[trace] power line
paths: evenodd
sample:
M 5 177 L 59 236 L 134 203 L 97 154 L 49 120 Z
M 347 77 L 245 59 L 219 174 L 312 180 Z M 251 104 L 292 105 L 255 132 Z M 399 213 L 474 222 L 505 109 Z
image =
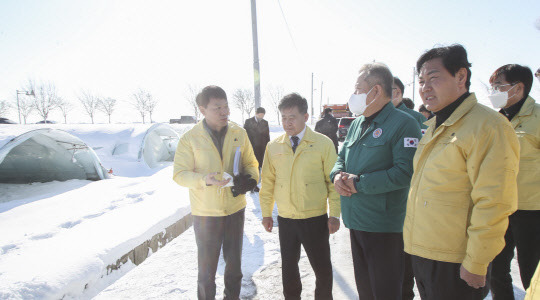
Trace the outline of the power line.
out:
M 281 13 L 287 29 L 292 42 L 294 47 L 296 51 L 298 56 L 301 57 L 299 51 L 297 47 L 291 31 L 290 29 L 287 21 L 283 10 L 281 4 L 279 0 L 277 0 Z

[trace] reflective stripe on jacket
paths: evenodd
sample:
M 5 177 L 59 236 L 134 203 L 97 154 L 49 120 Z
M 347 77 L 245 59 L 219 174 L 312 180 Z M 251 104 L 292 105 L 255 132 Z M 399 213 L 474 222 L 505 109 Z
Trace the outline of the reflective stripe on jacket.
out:
M 192 215 L 201 216 L 225 216 L 235 213 L 246 206 L 245 194 L 233 197 L 230 187 L 222 188 L 215 186 L 206 186 L 205 175 L 214 172 L 221 173 L 216 178 L 220 179 L 223 172 L 233 175 L 234 158 L 237 147 L 240 147 L 241 155 L 240 172 L 250 174 L 252 178 L 258 180 L 258 163 L 245 130 L 233 122 L 229 122 L 222 150 L 223 160 L 209 134 L 205 129 L 201 121 L 181 137 L 176 151 L 174 161 L 173 180 L 179 184 L 189 188 Z
M 511 123 L 517 135 L 520 145 L 520 156 L 519 171 L 517 179 L 518 185 L 518 210 L 540 210 L 540 104 L 535 103 L 535 100 L 529 96 L 524 103 L 518 114 L 512 119 Z
M 295 153 L 293 153 L 289 137 L 285 134 L 275 139 L 268 144 L 265 152 L 262 170 L 262 183 L 259 196 L 263 217 L 271 217 L 274 203 L 277 202 L 278 212 L 281 217 L 295 219 L 304 219 L 319 216 L 327 213 L 328 205 L 330 217 L 340 217 L 340 208 L 339 195 L 335 190 L 333 184 L 330 180 L 329 175 L 337 157 L 333 143 L 328 137 L 313 131 L 307 126 L 304 136 L 297 148 Z
M 504 247 L 504 237 L 508 224 L 508 216 L 517 209 L 517 185 L 516 181 L 519 159 L 519 142 L 509 122 L 499 113 L 478 103 L 473 92 L 452 114 L 444 123 L 434 130 L 435 118 L 428 121 L 429 128 L 420 142 L 414 158 L 414 170 L 408 200 L 404 231 L 405 251 L 410 254 L 434 260 L 462 264 L 469 272 L 480 275 L 485 275 L 489 264 Z

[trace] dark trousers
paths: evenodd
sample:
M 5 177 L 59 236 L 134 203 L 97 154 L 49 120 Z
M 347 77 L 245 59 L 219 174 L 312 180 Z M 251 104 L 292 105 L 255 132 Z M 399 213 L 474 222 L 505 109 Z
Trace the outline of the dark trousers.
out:
M 511 262 L 514 256 L 514 248 L 517 248 L 517 258 L 520 271 L 521 280 L 525 290 L 529 287 L 533 275 L 540 259 L 540 210 L 533 211 L 519 210 L 509 217 L 509 226 L 505 235 L 505 240 L 506 244 L 502 251 L 494 260 L 492 264 L 491 290 L 494 300 L 509 299 L 514 299 L 512 280 L 510 273 Z
M 302 287 L 298 265 L 300 258 L 301 246 L 303 246 L 316 277 L 315 299 L 332 299 L 332 294 L 333 278 L 330 254 L 328 222 L 328 217 L 326 214 L 321 216 L 305 219 L 291 219 L 278 216 L 280 246 L 282 262 L 282 274 L 283 292 L 286 299 L 301 299 L 301 293 Z
M 484 299 L 489 291 L 489 276 L 491 267 L 488 268 L 486 284 L 483 288 L 476 289 L 468 285 L 465 281 L 460 278 L 460 270 L 461 264 L 457 263 L 450 263 L 428 259 L 412 255 L 412 264 L 417 287 L 422 300 L 471 300 Z
M 239 299 L 242 275 L 241 268 L 241 259 L 243 239 L 243 233 L 245 212 L 245 208 L 231 215 L 220 217 L 193 216 L 193 223 L 198 251 L 198 285 L 197 287 L 198 299 L 215 299 L 216 290 L 215 277 L 216 272 L 221 249 L 223 246 L 223 257 L 225 262 L 224 285 L 224 299 Z
M 402 233 L 385 233 L 360 231 L 350 229 L 350 236 L 355 279 L 359 296 L 361 300 L 370 299 L 385 299 L 383 300 L 401 299 L 402 295 L 403 267 L 403 237 Z
M 413 300 L 414 298 L 414 272 L 413 274 L 411 255 L 405 252 L 404 253 L 404 274 L 402 288 L 402 299 L 405 300 Z

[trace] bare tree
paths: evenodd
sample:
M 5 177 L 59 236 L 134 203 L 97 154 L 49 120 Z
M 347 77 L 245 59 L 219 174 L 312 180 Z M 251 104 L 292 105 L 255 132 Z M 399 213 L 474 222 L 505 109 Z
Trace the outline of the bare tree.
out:
M 147 92 L 142 89 L 139 89 L 139 90 L 132 94 L 132 99 L 131 103 L 139 113 L 140 114 L 142 118 L 143 124 L 145 123 L 145 117 L 147 110 Z
M 270 86 L 267 90 L 270 100 L 270 104 L 272 108 L 276 114 L 278 120 L 278 124 L 281 125 L 280 122 L 280 112 L 278 108 L 279 103 L 283 97 L 284 96 L 284 92 L 283 87 L 279 86 Z
M 25 123 L 26 125 L 28 116 L 34 111 L 33 100 L 30 96 L 26 95 L 23 95 L 19 96 L 19 99 L 18 104 L 17 103 L 15 98 L 14 102 L 16 107 L 18 105 L 18 108 L 23 119 L 24 125 Z
M 192 107 L 195 118 L 196 116 L 197 122 L 200 118 L 200 113 L 198 105 L 196 102 L 196 98 L 200 90 L 200 88 L 196 86 L 192 85 L 188 85 L 186 94 L 185 98 L 191 107 Z
M 57 105 L 58 107 L 61 111 L 64 118 L 65 124 L 67 124 L 67 114 L 71 111 L 72 111 L 74 107 L 72 103 L 65 100 L 61 97 L 58 97 L 57 101 Z
M 36 87 L 35 92 L 35 97 L 32 99 L 34 100 L 32 104 L 34 108 L 44 121 L 47 121 L 49 115 L 51 111 L 57 108 L 57 103 L 58 97 L 55 85 L 50 82 L 46 83 L 42 83 Z
M 7 115 L 8 111 L 11 109 L 12 105 L 6 100 L 1 100 L 0 103 L 0 117 Z
M 78 97 L 79 100 L 83 106 L 84 109 L 91 119 L 92 124 L 94 124 L 94 117 L 95 113 L 99 106 L 100 101 L 98 97 L 94 95 L 89 91 L 88 90 L 84 91 L 83 89 Z
M 158 103 L 158 102 L 148 91 L 146 94 L 146 111 L 148 114 L 150 119 L 150 123 L 153 123 L 152 116 L 153 113 Z
M 253 92 L 251 90 L 247 89 L 238 89 L 234 92 L 233 96 L 234 106 L 240 110 L 242 114 L 242 123 L 244 123 L 244 113 L 246 113 L 249 119 L 251 113 L 253 110 L 255 105 L 254 102 Z
M 99 104 L 97 108 L 103 112 L 108 115 L 108 118 L 110 124 L 111 122 L 111 116 L 114 111 L 115 107 L 117 103 L 117 100 L 109 97 L 107 98 L 101 99 L 99 100 Z

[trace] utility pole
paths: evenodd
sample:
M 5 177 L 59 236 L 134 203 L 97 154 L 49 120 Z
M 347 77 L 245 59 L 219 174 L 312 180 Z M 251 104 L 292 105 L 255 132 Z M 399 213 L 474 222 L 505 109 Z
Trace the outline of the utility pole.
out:
M 414 104 L 415 102 L 415 84 L 416 70 L 414 66 L 413 69 L 413 89 L 412 87 L 413 92 L 412 99 Z
M 323 81 L 321 81 L 321 88 L 320 92 L 321 96 L 320 105 L 319 109 L 320 113 L 319 115 L 321 115 L 322 111 L 323 101 Z
M 313 106 L 313 81 L 314 75 L 312 72 L 311 85 L 311 124 L 313 124 L 313 115 L 314 111 Z
M 253 47 L 253 51 L 254 61 L 253 66 L 254 70 L 254 91 L 255 109 L 261 106 L 260 82 L 260 72 L 259 65 L 258 46 L 257 26 L 256 11 L 256 0 L 251 0 L 251 7 L 252 25 Z

